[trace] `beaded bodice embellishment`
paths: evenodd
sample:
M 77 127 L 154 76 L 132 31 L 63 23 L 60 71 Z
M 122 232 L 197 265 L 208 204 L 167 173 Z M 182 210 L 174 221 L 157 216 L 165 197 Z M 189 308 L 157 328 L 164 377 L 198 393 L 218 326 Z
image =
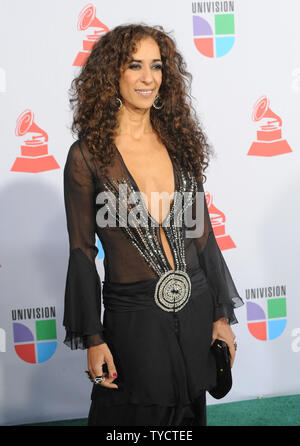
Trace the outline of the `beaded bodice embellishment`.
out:
M 186 265 L 184 239 L 184 214 L 187 208 L 191 206 L 197 191 L 197 181 L 192 175 L 181 168 L 178 172 L 178 189 L 174 193 L 174 199 L 169 212 L 161 225 L 151 216 L 138 191 L 136 191 L 130 179 L 123 176 L 121 180 L 107 177 L 104 186 L 106 190 L 113 193 L 116 200 L 109 200 L 106 204 L 108 211 L 116 221 L 118 226 L 122 229 L 152 270 L 156 273 L 159 278 L 155 288 L 154 299 L 157 305 L 164 311 L 180 311 L 188 301 L 191 294 L 191 284 L 189 276 L 186 271 Z M 173 270 L 167 258 L 161 243 L 160 232 L 160 225 L 163 229 L 173 254 L 175 269 Z M 130 199 L 122 193 L 120 197 L 120 185 L 126 185 L 126 193 L 133 194 L 135 200 Z M 130 212 L 135 206 L 135 214 L 139 215 L 138 221 L 130 217 Z
M 178 270 L 169 270 L 163 274 L 157 282 L 154 295 L 154 299 L 156 303 L 159 307 L 165 311 L 177 311 L 181 310 L 188 301 L 191 293 L 191 282 L 189 276 L 186 272 Z

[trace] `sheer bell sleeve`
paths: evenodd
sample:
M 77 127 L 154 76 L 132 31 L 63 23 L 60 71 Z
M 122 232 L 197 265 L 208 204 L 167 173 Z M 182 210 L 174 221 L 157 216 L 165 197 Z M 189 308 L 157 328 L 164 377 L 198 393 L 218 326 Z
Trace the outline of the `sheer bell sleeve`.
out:
M 237 290 L 232 278 L 229 270 L 222 253 L 217 243 L 213 230 L 209 214 L 206 200 L 204 194 L 204 231 L 201 237 L 195 238 L 195 241 L 201 266 L 205 272 L 214 301 L 214 322 L 225 316 L 229 324 L 233 324 L 238 323 L 233 309 L 239 307 L 244 304 L 244 303 Z M 198 186 L 198 191 L 205 193 L 202 182 Z
M 85 349 L 93 345 L 99 345 L 105 342 L 103 334 L 104 328 L 101 322 L 101 288 L 100 279 L 96 268 L 95 259 L 99 250 L 95 245 L 96 216 L 94 179 L 79 142 L 75 142 L 69 149 L 64 169 L 64 195 L 66 216 L 69 239 L 69 258 L 65 290 L 64 313 L 63 325 L 66 331 L 64 343 L 72 349 Z

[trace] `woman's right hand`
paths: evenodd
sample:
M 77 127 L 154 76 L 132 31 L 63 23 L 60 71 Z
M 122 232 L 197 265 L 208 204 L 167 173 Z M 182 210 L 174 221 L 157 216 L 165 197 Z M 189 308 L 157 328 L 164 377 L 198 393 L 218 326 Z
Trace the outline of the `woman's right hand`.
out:
M 97 376 L 105 375 L 105 379 L 99 384 L 105 387 L 112 388 L 118 388 L 118 385 L 113 383 L 113 380 L 117 378 L 117 372 L 114 364 L 113 357 L 109 348 L 107 344 L 104 343 L 99 345 L 89 347 L 87 354 L 88 368 L 93 380 Z M 108 370 L 108 374 L 102 370 L 102 366 L 106 362 Z

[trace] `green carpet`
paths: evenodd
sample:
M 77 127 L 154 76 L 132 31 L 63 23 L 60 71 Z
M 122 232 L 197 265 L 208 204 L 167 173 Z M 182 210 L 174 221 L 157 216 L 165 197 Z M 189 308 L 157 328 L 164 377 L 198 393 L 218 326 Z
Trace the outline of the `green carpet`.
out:
M 211 426 L 300 426 L 300 395 L 295 395 L 291 396 L 287 396 L 249 400 L 238 402 L 207 406 L 207 424 Z
M 257 399 L 223 404 L 211 405 L 207 405 L 207 425 L 210 426 L 300 426 L 300 395 L 293 395 L 291 396 L 284 396 L 278 397 Z M 75 419 L 71 420 L 64 420 L 60 421 L 31 424 L 26 424 L 26 426 L 87 426 L 87 419 Z

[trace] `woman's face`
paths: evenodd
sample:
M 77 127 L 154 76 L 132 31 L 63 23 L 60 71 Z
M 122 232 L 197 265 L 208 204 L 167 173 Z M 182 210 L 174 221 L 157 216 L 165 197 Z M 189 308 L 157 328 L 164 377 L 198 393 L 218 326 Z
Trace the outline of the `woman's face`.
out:
M 159 48 L 154 39 L 148 37 L 141 40 L 137 45 L 137 50 L 132 56 L 133 60 L 122 69 L 121 70 L 119 85 L 120 93 L 122 97 L 123 106 L 124 106 L 142 109 L 147 109 L 151 107 L 162 82 L 162 62 Z

